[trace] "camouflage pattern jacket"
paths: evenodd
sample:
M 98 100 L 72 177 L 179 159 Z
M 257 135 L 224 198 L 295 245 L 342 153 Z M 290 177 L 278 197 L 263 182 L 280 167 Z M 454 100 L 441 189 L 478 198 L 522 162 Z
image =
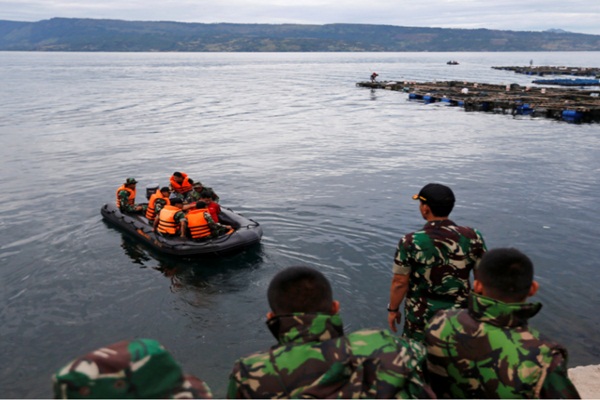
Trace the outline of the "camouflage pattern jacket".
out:
M 527 321 L 541 310 L 541 303 L 504 303 L 473 293 L 469 300 L 469 309 L 441 311 L 429 322 L 426 331 L 426 338 L 429 375 L 433 387 L 438 397 L 467 398 L 579 398 L 579 394 L 567 376 L 567 352 L 563 347 L 544 338 L 538 331 L 528 327 Z
M 430 398 L 434 395 L 431 389 L 424 381 L 425 354 L 422 346 L 416 342 L 406 341 L 386 331 L 374 330 L 363 330 L 344 336 L 341 318 L 337 315 L 299 313 L 290 315 L 278 316 L 267 321 L 267 325 L 279 342 L 268 351 L 253 354 L 237 361 L 230 376 L 228 398 Z
M 409 275 L 409 285 L 405 305 L 405 323 L 403 333 L 405 337 L 420 341 L 424 339 L 423 331 L 426 323 L 439 309 L 465 308 L 471 288 L 469 278 L 470 272 L 486 251 L 486 246 L 481 234 L 476 229 L 458 226 L 452 221 L 447 219 L 427 222 L 422 230 L 404 236 L 400 241 L 396 251 L 393 268 L 393 274 Z

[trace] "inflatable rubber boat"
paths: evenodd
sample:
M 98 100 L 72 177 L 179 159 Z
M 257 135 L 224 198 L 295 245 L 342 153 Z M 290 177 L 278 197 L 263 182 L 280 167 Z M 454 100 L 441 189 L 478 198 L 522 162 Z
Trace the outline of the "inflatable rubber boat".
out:
M 199 241 L 178 237 L 165 237 L 154 232 L 147 219 L 143 215 L 123 213 L 114 203 L 107 203 L 101 209 L 101 213 L 104 219 L 132 236 L 140 240 L 159 252 L 170 255 L 191 257 L 205 255 L 223 255 L 238 252 L 252 245 L 260 242 L 263 233 L 260 224 L 237 213 L 230 209 L 222 207 L 219 222 L 232 226 L 236 230 L 232 233 L 220 236 L 216 238 Z

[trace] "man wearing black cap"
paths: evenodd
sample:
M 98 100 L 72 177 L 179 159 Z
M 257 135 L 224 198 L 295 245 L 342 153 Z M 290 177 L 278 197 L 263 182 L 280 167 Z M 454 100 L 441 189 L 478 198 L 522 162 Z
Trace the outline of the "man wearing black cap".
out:
M 388 322 L 391 330 L 397 332 L 396 324 L 400 323 L 401 318 L 400 305 L 406 296 L 403 336 L 423 342 L 425 324 L 439 309 L 466 308 L 470 289 L 469 273 L 487 250 L 481 234 L 477 230 L 467 227 L 458 226 L 448 218 L 456 200 L 450 187 L 439 184 L 430 183 L 423 187 L 419 193 L 413 196 L 413 200 L 419 200 L 419 209 L 423 218 L 427 221 L 422 230 L 405 235 L 399 242 L 395 255 L 393 267 L 393 276 L 388 307 Z

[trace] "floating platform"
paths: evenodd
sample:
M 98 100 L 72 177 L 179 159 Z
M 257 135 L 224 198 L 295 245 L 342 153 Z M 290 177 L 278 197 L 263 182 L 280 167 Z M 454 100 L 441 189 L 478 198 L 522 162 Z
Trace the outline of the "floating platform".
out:
M 543 117 L 575 123 L 583 123 L 600 122 L 600 99 L 598 90 L 592 91 L 576 89 L 527 86 L 521 86 L 517 84 L 501 85 L 459 81 L 431 82 L 420 83 L 414 82 L 400 82 L 384 81 L 382 82 L 358 82 L 356 86 L 377 89 L 385 89 L 408 93 L 409 99 L 427 103 L 441 102 L 449 105 L 462 107 L 467 111 L 479 111 L 514 115 L 526 115 L 534 117 Z
M 506 70 L 521 74 L 542 76 L 549 75 L 560 75 L 583 76 L 587 76 L 600 77 L 600 68 L 577 67 L 555 66 L 494 66 L 491 68 L 498 70 Z
M 600 86 L 600 79 L 586 79 L 579 78 L 575 79 L 543 79 L 533 80 L 532 83 L 537 84 L 548 85 L 569 86 L 573 87 L 596 86 Z

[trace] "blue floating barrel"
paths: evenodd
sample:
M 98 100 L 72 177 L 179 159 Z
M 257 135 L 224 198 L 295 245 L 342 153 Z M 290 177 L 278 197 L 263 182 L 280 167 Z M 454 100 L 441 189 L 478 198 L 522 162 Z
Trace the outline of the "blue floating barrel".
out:
M 571 110 L 563 110 L 562 113 L 562 118 L 564 121 L 571 122 L 580 122 L 583 117 L 583 113 L 579 111 Z

